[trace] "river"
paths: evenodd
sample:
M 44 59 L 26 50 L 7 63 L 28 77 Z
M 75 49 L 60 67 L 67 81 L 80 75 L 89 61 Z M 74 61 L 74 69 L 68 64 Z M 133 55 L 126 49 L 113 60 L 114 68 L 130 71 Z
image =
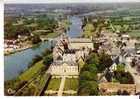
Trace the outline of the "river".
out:
M 20 72 L 25 70 L 27 69 L 29 64 L 36 55 L 40 55 L 46 48 L 50 48 L 51 47 L 51 43 L 48 41 L 44 42 L 43 42 L 37 46 L 32 48 L 30 48 L 20 52 L 17 52 L 13 54 L 6 56 L 4 56 L 4 79 L 5 81 L 8 80 L 12 79 L 16 77 L 20 74 Z M 75 16 L 71 16 L 73 17 L 69 17 L 69 19 L 71 23 L 70 28 L 67 32 L 68 36 L 71 37 L 79 37 L 81 34 L 82 30 L 81 28 L 82 22 L 80 18 Z

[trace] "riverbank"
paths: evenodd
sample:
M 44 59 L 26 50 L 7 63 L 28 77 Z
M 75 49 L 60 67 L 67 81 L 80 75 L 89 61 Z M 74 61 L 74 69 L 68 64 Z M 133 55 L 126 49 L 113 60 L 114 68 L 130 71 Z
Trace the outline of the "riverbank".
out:
M 48 35 L 44 36 L 41 37 L 42 41 L 37 44 L 34 44 L 22 47 L 23 48 L 19 48 L 15 50 L 11 51 L 7 51 L 5 52 L 4 50 L 4 56 L 8 56 L 9 55 L 17 53 L 15 52 L 20 52 L 26 50 L 30 48 L 32 48 L 37 45 L 40 44 L 45 41 L 48 41 L 49 38 L 55 38 L 61 35 L 63 33 L 49 33 Z
M 31 67 L 23 72 L 22 74 L 18 76 L 19 79 L 27 81 L 31 79 L 40 69 L 44 67 L 43 60 L 40 61 L 36 63 Z
M 41 87 L 42 89 L 42 85 L 43 87 L 46 81 L 46 76 L 48 77 L 46 73 L 47 70 L 50 65 L 50 63 L 51 63 L 53 59 L 52 58 L 52 51 L 50 50 L 45 50 L 40 56 L 36 57 L 33 59 L 31 64 L 29 64 L 28 68 L 20 73 L 19 75 L 11 80 L 7 80 L 4 82 L 5 86 L 5 90 L 7 91 L 6 93 L 10 95 L 10 93 L 8 93 L 9 88 L 15 92 L 13 93 L 17 95 L 20 94 L 20 90 L 24 88 L 27 88 L 24 90 L 26 93 L 26 89 L 28 89 L 29 91 L 30 87 L 31 86 L 27 86 L 29 85 L 35 84 L 36 87 Z M 39 81 L 37 82 L 41 84 L 39 85 L 35 82 Z M 44 77 L 45 75 L 45 79 Z
M 44 42 L 42 42 L 36 46 L 34 47 L 33 45 L 33 48 L 29 48 L 23 51 L 17 52 L 12 55 L 11 54 L 9 55 L 4 56 L 4 75 L 5 81 L 8 80 L 10 80 L 17 77 L 22 71 L 26 71 L 27 70 L 29 65 L 32 61 L 32 59 L 34 59 L 36 55 L 41 55 L 44 51 L 46 49 L 50 49 L 51 47 L 51 42 L 47 41 L 46 42 L 47 38 Z M 79 36 L 81 31 L 82 31 L 81 28 L 81 19 L 78 17 L 70 17 L 69 21 L 72 23 L 69 27 L 71 28 L 68 30 L 67 31 L 67 35 L 69 35 L 71 37 L 75 37 Z M 55 33 L 51 33 L 53 34 L 49 35 L 49 39 L 50 37 L 52 41 L 52 37 L 54 37 Z M 57 33 L 58 37 L 63 32 L 57 31 L 58 35 Z M 80 27 L 78 29 L 74 28 L 76 27 Z M 45 36 L 42 37 L 46 38 Z
M 44 86 L 44 81 L 46 81 L 46 79 L 44 79 L 44 75 L 47 75 L 45 72 L 41 73 L 42 68 L 45 66 L 43 63 L 42 59 L 41 61 L 40 61 L 36 63 L 30 68 L 24 71 L 22 74 L 15 78 L 11 80 L 6 81 L 4 82 L 5 86 L 5 91 L 6 91 L 5 95 L 12 95 L 8 92 L 9 88 L 13 91 L 14 96 L 15 95 L 21 94 L 20 93 L 20 92 L 22 88 L 23 95 L 27 93 L 24 93 L 28 90 L 30 90 L 32 84 L 33 85 L 36 87 L 40 87 L 39 88 L 43 86 Z M 35 85 L 37 81 L 40 82 L 40 85 Z M 37 89 L 36 91 L 38 92 Z
M 29 46 L 26 46 L 22 48 L 17 49 L 13 51 L 7 51 L 5 52 L 4 50 L 4 56 L 7 56 L 13 54 L 17 52 L 24 51 L 25 50 L 33 47 L 33 45 Z

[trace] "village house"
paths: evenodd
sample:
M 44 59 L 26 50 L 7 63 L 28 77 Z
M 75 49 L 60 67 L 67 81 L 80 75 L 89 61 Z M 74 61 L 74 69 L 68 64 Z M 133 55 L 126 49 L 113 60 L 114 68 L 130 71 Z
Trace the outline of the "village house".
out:
M 99 86 L 100 93 L 103 95 L 110 95 L 114 93 L 119 94 L 117 93 L 124 94 L 124 92 L 128 94 L 135 95 L 136 87 L 136 85 L 134 84 L 125 84 L 115 83 L 111 83 L 105 82 L 107 83 L 100 83 Z
M 121 37 L 122 42 L 127 42 L 130 38 L 130 36 L 126 34 L 123 34 Z

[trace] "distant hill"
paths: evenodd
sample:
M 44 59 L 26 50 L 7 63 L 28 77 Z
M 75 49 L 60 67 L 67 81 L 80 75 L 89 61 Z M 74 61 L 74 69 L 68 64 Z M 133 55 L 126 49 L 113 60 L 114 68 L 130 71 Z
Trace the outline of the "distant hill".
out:
M 89 3 L 91 4 L 87 3 L 85 4 L 81 3 L 77 4 L 72 3 L 70 4 L 5 4 L 4 9 L 5 7 L 4 11 L 5 9 L 5 15 L 17 15 L 25 13 L 24 14 L 26 15 L 31 14 L 37 12 L 46 12 L 44 13 L 48 12 L 53 11 L 57 9 L 70 10 L 74 13 L 86 13 L 94 11 L 94 12 L 99 11 L 113 10 L 130 9 L 140 9 L 140 3 Z

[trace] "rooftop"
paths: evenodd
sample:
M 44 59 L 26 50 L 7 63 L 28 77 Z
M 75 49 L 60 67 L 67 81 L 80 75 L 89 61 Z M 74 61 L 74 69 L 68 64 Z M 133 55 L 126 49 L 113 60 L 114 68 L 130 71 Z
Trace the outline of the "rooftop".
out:
M 132 94 L 135 94 L 136 86 L 135 84 L 127 84 L 113 83 L 100 83 L 99 86 L 100 91 L 102 89 L 106 90 L 106 92 L 117 92 L 119 90 L 125 91 L 123 90 L 127 91 Z
M 76 66 L 78 65 L 74 62 L 66 62 L 60 61 L 56 61 L 51 64 L 52 65 L 56 65 L 54 66 L 58 65 L 56 66 L 61 66 L 65 63 L 69 65 L 70 66 Z
M 71 38 L 70 41 L 72 43 L 91 43 L 92 42 L 91 39 L 83 38 Z

